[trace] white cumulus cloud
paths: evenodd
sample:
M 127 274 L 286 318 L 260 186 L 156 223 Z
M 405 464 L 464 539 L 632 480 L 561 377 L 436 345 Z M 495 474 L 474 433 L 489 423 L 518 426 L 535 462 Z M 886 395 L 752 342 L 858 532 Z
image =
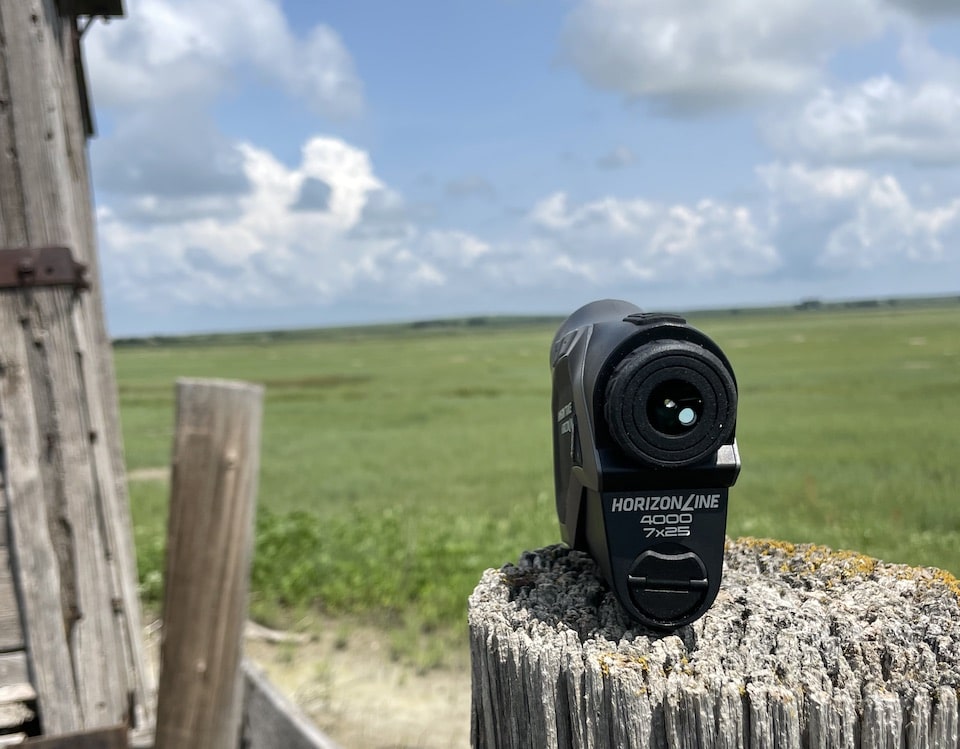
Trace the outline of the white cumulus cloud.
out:
M 98 25 L 86 34 L 84 43 L 95 103 L 112 127 L 91 145 L 97 191 L 110 195 L 114 214 L 143 222 L 168 222 L 204 215 L 224 217 L 236 209 L 238 196 L 250 192 L 249 163 L 238 141 L 226 135 L 215 119 L 216 105 L 253 76 L 324 116 L 337 117 L 359 114 L 363 104 L 362 85 L 349 54 L 336 32 L 321 24 L 302 31 L 291 28 L 276 0 L 140 0 L 130 5 L 128 19 L 108 26 Z M 307 164 L 306 174 L 324 170 Z
M 340 116 L 358 113 L 363 103 L 362 85 L 347 49 L 333 29 L 319 24 L 302 36 L 293 32 L 276 0 L 233 0 L 227 3 L 216 0 L 139 0 L 131 4 L 124 22 L 97 29 L 85 38 L 86 54 L 98 105 L 110 108 L 134 108 L 150 102 L 161 101 L 177 103 L 176 99 L 218 96 L 230 88 L 242 66 L 252 68 L 265 79 L 299 97 L 320 114 Z
M 531 221 L 553 245 L 559 263 L 564 270 L 589 280 L 611 283 L 625 276 L 641 281 L 701 281 L 722 275 L 749 276 L 770 273 L 779 263 L 777 253 L 746 207 L 705 200 L 692 205 L 660 203 L 643 199 L 623 199 L 609 198 L 572 205 L 565 193 L 556 193 L 540 201 L 530 212 Z
M 350 300 L 401 301 L 409 305 L 430 295 L 458 302 L 475 299 L 475 309 L 514 290 L 577 289 L 586 286 L 602 294 L 607 288 L 677 281 L 688 284 L 720 277 L 748 277 L 766 274 L 778 266 L 778 255 L 747 207 L 706 200 L 693 204 L 668 204 L 642 199 L 607 198 L 575 203 L 563 193 L 550 194 L 534 204 L 512 236 L 493 242 L 462 229 L 437 227 L 421 221 L 407 209 L 404 198 L 378 178 L 367 153 L 334 137 L 312 137 L 303 147 L 300 163 L 291 169 L 267 151 L 245 143 L 236 147 L 249 190 L 230 199 L 233 211 L 219 215 L 184 215 L 167 221 L 141 222 L 105 204 L 98 219 L 110 291 L 116 301 L 140 306 L 193 305 L 222 308 L 274 308 L 292 304 L 323 305 Z M 301 208 L 303 185 L 323 184 L 323 199 L 315 210 Z
M 883 28 L 884 19 L 876 0 L 778 0 L 717 0 L 707 3 L 697 0 L 582 0 L 569 16 L 562 41 L 562 54 L 590 84 L 632 98 L 646 97 L 668 112 L 694 113 L 731 107 L 759 97 L 798 92 L 818 82 L 827 59 L 838 46 L 872 37 Z
M 841 162 L 898 161 L 921 165 L 945 165 L 960 162 L 960 59 L 937 49 L 912 26 L 902 39 L 898 54 L 900 71 L 879 73 L 854 84 L 825 86 L 795 107 L 782 107 L 776 116 L 768 116 L 762 126 L 769 141 L 782 153 L 824 164 Z
M 185 215 L 163 222 L 134 221 L 105 204 L 98 217 L 109 292 L 114 302 L 152 311 L 172 307 L 245 311 L 347 304 L 354 308 L 370 303 L 412 310 L 425 303 L 472 309 L 496 308 L 489 301 L 510 298 L 559 300 L 583 296 L 634 295 L 665 289 L 694 289 L 780 278 L 836 278 L 878 268 L 937 267 L 956 262 L 960 240 L 960 199 L 923 203 L 892 176 L 860 168 L 814 167 L 800 163 L 770 163 L 756 171 L 765 198 L 755 206 L 710 199 L 671 203 L 641 197 L 574 200 L 565 192 L 554 192 L 535 202 L 509 234 L 493 241 L 460 228 L 437 227 L 411 213 L 402 196 L 379 178 L 367 153 L 334 137 L 313 137 L 303 146 L 300 164 L 289 168 L 268 152 L 248 144 L 237 146 L 249 191 L 232 198 L 233 211 L 220 215 Z M 311 211 L 300 208 L 303 186 L 323 184 L 323 200 Z
M 960 88 L 945 82 L 931 81 L 908 85 L 882 75 L 842 91 L 824 89 L 803 107 L 798 116 L 767 125 L 772 138 L 781 149 L 800 152 L 817 161 L 864 161 L 876 159 L 902 159 L 921 164 L 957 163 L 960 159 Z
M 895 265 L 933 264 L 957 260 L 960 238 L 960 197 L 930 206 L 919 205 L 894 176 L 887 174 L 874 174 L 865 170 L 830 167 L 817 168 L 796 163 L 767 165 L 757 171 L 768 191 L 770 204 L 769 233 L 792 271 L 855 271 Z
M 153 305 L 190 303 L 218 307 L 273 307 L 294 304 L 325 304 L 355 294 L 373 294 L 379 298 L 415 294 L 418 288 L 444 286 L 451 275 L 473 268 L 489 251 L 488 245 L 468 232 L 422 228 L 404 215 L 402 198 L 383 184 L 375 174 L 367 153 L 333 137 L 313 137 L 303 146 L 301 164 L 290 169 L 266 151 L 244 143 L 238 147 L 250 192 L 234 197 L 235 213 L 227 216 L 182 216 L 176 221 L 146 223 L 128 220 L 107 205 L 100 209 L 99 228 L 111 290 L 127 302 Z M 303 210 L 298 207 L 302 186 L 310 180 L 320 181 L 327 189 L 322 210 Z

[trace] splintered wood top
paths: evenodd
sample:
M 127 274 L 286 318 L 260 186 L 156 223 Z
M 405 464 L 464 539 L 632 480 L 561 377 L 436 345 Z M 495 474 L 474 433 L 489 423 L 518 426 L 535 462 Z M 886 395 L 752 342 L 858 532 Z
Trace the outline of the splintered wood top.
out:
M 957 690 L 960 686 L 960 583 L 946 571 L 885 563 L 856 553 L 765 540 L 745 539 L 727 543 L 722 590 L 704 617 L 671 633 L 655 633 L 630 620 L 606 586 L 589 557 L 557 545 L 523 554 L 518 563 L 487 571 L 470 598 L 471 649 L 474 661 L 474 737 L 476 746 L 533 746 L 556 740 L 561 745 L 581 746 L 592 735 L 594 746 L 901 746 L 956 746 L 958 729 Z

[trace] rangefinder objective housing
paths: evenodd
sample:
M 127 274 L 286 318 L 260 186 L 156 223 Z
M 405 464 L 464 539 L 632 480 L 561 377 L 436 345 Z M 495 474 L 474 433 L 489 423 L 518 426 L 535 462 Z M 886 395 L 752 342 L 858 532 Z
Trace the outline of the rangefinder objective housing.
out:
M 578 309 L 560 326 L 551 347 L 553 439 L 557 512 L 564 543 L 590 554 L 629 615 L 649 626 L 669 630 L 695 620 L 707 610 L 718 593 L 722 569 L 728 494 L 739 473 L 740 461 L 735 435 L 738 388 L 728 358 L 712 340 L 677 315 L 645 312 L 625 301 L 601 300 Z

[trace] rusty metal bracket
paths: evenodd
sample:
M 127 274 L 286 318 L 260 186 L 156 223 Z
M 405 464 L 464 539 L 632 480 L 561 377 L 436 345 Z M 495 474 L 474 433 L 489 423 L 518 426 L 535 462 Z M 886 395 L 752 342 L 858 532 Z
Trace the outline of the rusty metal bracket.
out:
M 55 0 L 59 14 L 69 16 L 87 16 L 94 17 L 98 16 L 108 19 L 112 17 L 121 17 L 125 16 L 123 0 Z
M 86 277 L 87 265 L 74 261 L 70 248 L 59 246 L 52 247 L 22 248 L 0 248 L 0 289 L 55 286 L 70 286 L 79 291 L 89 289 L 90 285 Z

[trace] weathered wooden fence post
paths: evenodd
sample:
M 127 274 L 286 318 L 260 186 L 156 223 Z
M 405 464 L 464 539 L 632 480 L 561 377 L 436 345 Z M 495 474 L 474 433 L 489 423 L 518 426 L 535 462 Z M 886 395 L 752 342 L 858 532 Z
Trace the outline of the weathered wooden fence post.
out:
M 143 653 L 135 558 L 130 523 L 110 343 L 105 331 L 86 154 L 89 119 L 79 49 L 78 14 L 123 12 L 119 1 L 0 0 L 0 516 L 0 602 L 6 667 L 0 687 L 32 688 L 43 734 L 52 735 L 120 724 L 152 730 L 152 696 Z M 2 724 L 0 734 L 17 727 Z
M 263 387 L 239 382 L 182 379 L 177 382 L 177 408 L 172 477 L 156 741 L 155 749 L 237 749 L 240 735 L 243 681 L 240 668 L 243 630 L 246 619 L 258 473 Z
M 767 749 L 823 748 L 955 749 L 958 745 L 958 690 L 960 686 L 960 583 L 944 571 L 887 564 L 856 554 L 817 547 L 745 539 L 728 544 L 721 595 L 703 618 L 670 634 L 656 634 L 625 619 L 620 606 L 600 581 L 588 556 L 558 546 L 525 553 L 518 564 L 486 572 L 471 597 L 469 615 L 473 678 L 472 740 L 475 747 L 503 749 L 544 747 L 677 749 L 701 747 Z

